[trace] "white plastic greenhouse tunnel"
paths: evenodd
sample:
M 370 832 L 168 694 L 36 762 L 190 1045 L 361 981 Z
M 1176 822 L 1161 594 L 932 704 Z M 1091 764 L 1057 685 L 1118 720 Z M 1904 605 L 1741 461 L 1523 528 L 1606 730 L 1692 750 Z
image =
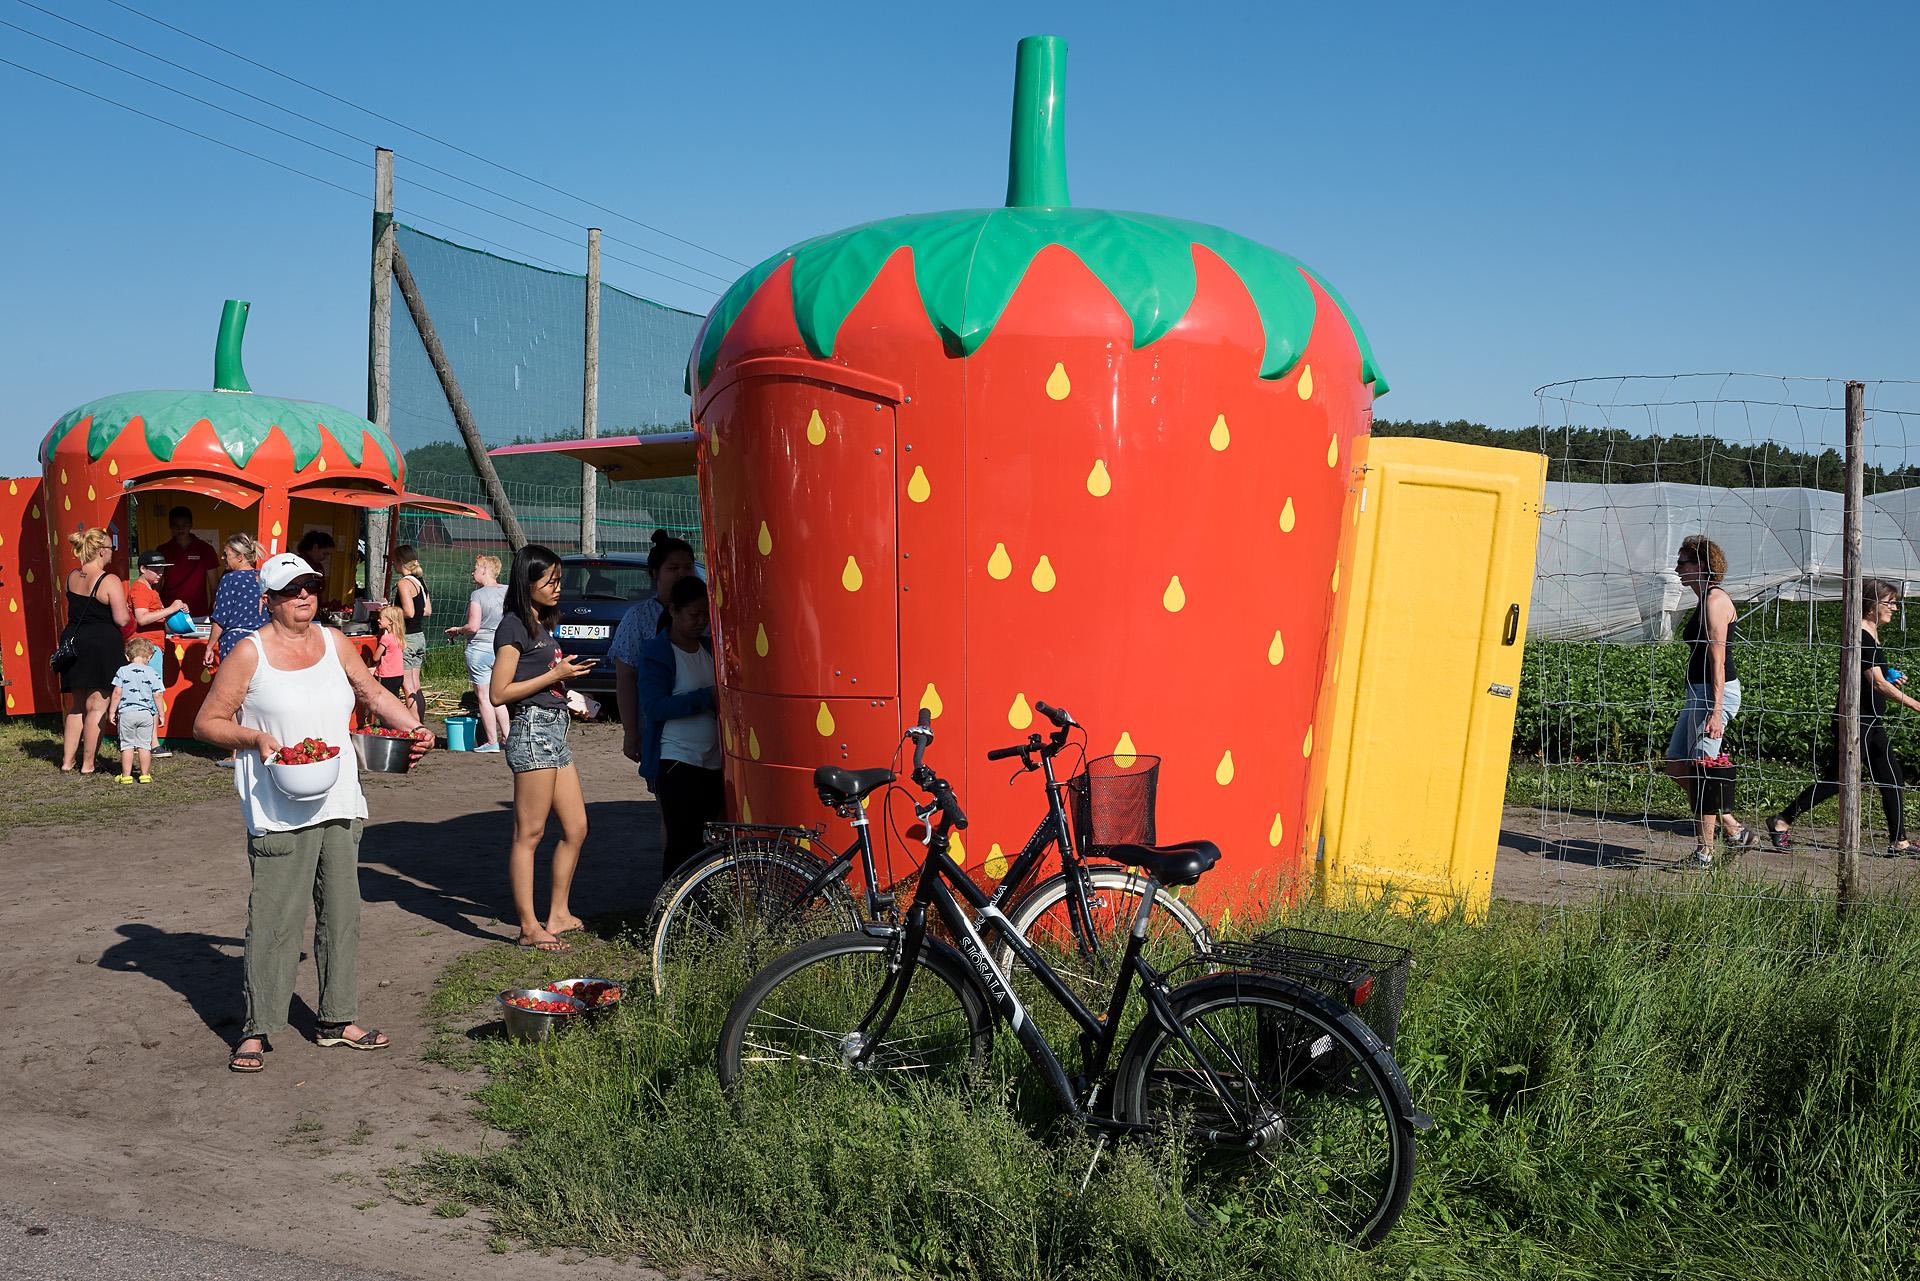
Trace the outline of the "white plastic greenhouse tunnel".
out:
M 1808 488 L 1728 488 L 1670 483 L 1603 484 L 1556 482 L 1546 484 L 1528 631 L 1531 640 L 1669 641 L 1696 603 L 1673 570 L 1681 540 L 1699 532 L 1716 541 L 1727 557 L 1726 590 L 1744 609 L 1753 603 L 1841 599 L 1842 495 Z M 1898 585 L 1903 597 L 1920 584 L 1920 487 L 1869 495 L 1863 513 L 1862 572 Z

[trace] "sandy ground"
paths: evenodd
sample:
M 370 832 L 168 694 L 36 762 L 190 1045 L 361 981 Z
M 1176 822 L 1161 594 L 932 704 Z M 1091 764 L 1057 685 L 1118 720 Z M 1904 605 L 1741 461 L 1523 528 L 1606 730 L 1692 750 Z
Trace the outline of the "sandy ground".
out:
M 511 935 L 503 856 L 510 828 L 510 777 L 500 757 L 434 752 L 412 778 L 368 777 L 370 817 L 362 848 L 361 1020 L 391 1034 L 396 1049 L 374 1055 L 312 1045 L 313 968 L 304 963 L 289 1036 L 277 1037 L 264 1074 L 241 1077 L 223 1066 L 238 1025 L 247 878 L 243 831 L 232 793 L 166 812 L 145 825 L 115 818 L 111 826 L 14 828 L 0 835 L 8 876 L 0 897 L 0 1065 L 0 1201 L 323 1261 L 332 1267 L 447 1279 L 508 1267 L 526 1279 L 658 1276 L 634 1265 L 568 1254 L 517 1252 L 510 1262 L 490 1252 L 484 1214 L 449 1220 L 390 1196 L 381 1175 L 429 1147 L 469 1150 L 503 1141 L 473 1120 L 469 1098 L 480 1078 L 420 1060 L 430 1038 L 424 1004 L 435 974 L 475 944 Z M 658 812 L 618 749 L 617 728 L 591 727 L 575 739 L 592 826 L 572 902 L 582 914 L 641 906 L 658 882 Z M 210 763 L 178 756 L 169 769 L 212 771 Z
M 35 1240 L 47 1275 L 141 1276 L 142 1252 L 172 1258 L 182 1239 L 205 1243 L 211 1274 L 275 1275 L 236 1247 L 319 1261 L 333 1270 L 447 1279 L 507 1266 L 526 1279 L 657 1276 L 634 1263 L 517 1251 L 509 1262 L 490 1252 L 485 1214 L 446 1219 L 390 1195 L 381 1176 L 430 1146 L 467 1150 L 504 1141 L 474 1121 L 469 1097 L 479 1078 L 420 1058 L 431 1039 L 424 1005 L 434 978 L 449 961 L 482 942 L 505 937 L 509 775 L 498 757 L 436 752 L 408 779 L 369 778 L 371 816 L 363 844 L 362 1020 L 390 1032 L 397 1048 L 381 1055 L 317 1049 L 310 1041 L 313 969 L 304 966 L 293 1035 L 279 1038 L 263 1075 L 229 1074 L 223 1059 L 237 1027 L 247 868 L 236 803 L 229 793 L 194 800 L 144 822 L 125 810 L 90 826 L 17 827 L 0 834 L 9 875 L 0 897 L 0 1064 L 0 1207 L 15 1224 L 37 1213 L 84 1254 L 87 1236 L 74 1225 L 100 1220 L 98 1271 L 80 1274 L 48 1254 L 60 1241 Z M 1506 813 L 1495 879 L 1501 898 L 1574 903 L 1609 885 L 1677 886 L 1687 874 L 1668 870 L 1692 848 L 1684 825 L 1623 815 L 1554 814 L 1514 807 Z M 582 914 L 636 908 L 651 894 L 658 876 L 657 813 L 617 748 L 617 728 L 591 727 L 576 738 L 593 828 L 573 901 Z M 1744 862 L 1771 875 L 1832 885 L 1831 831 L 1803 828 L 1797 853 L 1754 852 Z M 1915 860 L 1865 860 L 1869 885 L 1907 877 Z M 209 763 L 182 756 L 167 769 L 212 771 Z M 19 1252 L 0 1262 L 0 1275 L 30 1258 Z

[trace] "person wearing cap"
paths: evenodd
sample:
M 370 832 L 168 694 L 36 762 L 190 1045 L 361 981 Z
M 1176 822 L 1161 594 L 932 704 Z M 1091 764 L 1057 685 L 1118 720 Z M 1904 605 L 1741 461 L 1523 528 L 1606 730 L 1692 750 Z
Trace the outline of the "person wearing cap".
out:
M 125 630 L 127 640 L 137 637 L 149 641 L 156 649 L 149 661 L 156 675 L 164 677 L 161 651 L 166 638 L 166 620 L 175 613 L 188 608 L 184 600 L 177 598 L 164 603 L 160 588 L 164 573 L 171 565 L 163 550 L 148 550 L 137 558 L 137 575 L 128 587 L 128 603 L 132 617 Z
M 356 702 L 367 706 L 386 725 L 412 734 L 414 760 L 429 750 L 434 739 L 410 706 L 379 685 L 350 641 L 339 631 L 315 625 L 325 581 L 312 565 L 292 552 L 269 557 L 257 570 L 269 618 L 221 661 L 194 728 L 201 741 L 237 752 L 235 779 L 247 832 L 251 881 L 245 951 L 245 1025 L 227 1064 L 235 1073 L 262 1071 L 272 1036 L 285 1032 L 305 929 L 307 902 L 314 903 L 314 955 L 319 976 L 318 1045 L 381 1050 L 392 1044 L 381 1032 L 358 1024 L 359 845 L 367 808 L 349 735 Z M 298 799 L 279 789 L 266 765 L 285 747 L 312 738 L 338 749 L 339 772 L 332 786 L 318 798 Z
M 127 599 L 130 618 L 122 633 L 128 639 L 138 638 L 149 641 L 154 648 L 145 661 L 164 690 L 165 686 L 164 654 L 166 638 L 166 620 L 175 613 L 187 609 L 185 601 L 177 598 L 163 604 L 162 587 L 164 575 L 172 566 L 165 551 L 154 548 L 143 553 L 137 559 L 138 574 L 128 586 Z M 163 694 L 155 694 L 156 712 L 153 753 L 157 757 L 170 757 L 172 753 L 164 744 L 167 708 Z

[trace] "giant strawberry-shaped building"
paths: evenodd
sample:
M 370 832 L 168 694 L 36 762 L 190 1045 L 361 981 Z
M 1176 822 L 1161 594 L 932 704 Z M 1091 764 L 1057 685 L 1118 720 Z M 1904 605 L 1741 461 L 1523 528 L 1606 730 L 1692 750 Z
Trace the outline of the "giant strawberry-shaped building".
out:
M 1066 707 L 1089 728 L 1093 754 L 1160 755 L 1159 836 L 1215 838 L 1227 859 L 1203 889 L 1244 902 L 1288 889 L 1315 845 L 1342 576 L 1350 546 L 1372 398 L 1386 390 L 1364 337 L 1337 293 L 1294 259 L 1222 229 L 1163 217 L 1071 207 L 1063 154 L 1065 42 L 1037 36 L 1019 46 L 1007 207 L 893 217 L 802 242 L 753 268 L 727 291 L 707 321 L 690 366 L 721 660 L 722 718 L 732 810 L 750 821 L 811 822 L 822 815 L 808 780 L 815 764 L 884 764 L 922 706 L 935 714 L 937 766 L 957 783 L 973 822 L 963 837 L 965 865 L 994 877 L 1044 812 L 1038 786 L 983 758 L 1037 728 L 1036 700 Z
M 118 551 L 109 568 L 126 576 L 130 549 L 165 545 L 170 507 L 185 506 L 193 513 L 195 530 L 215 545 L 236 532 L 253 533 L 269 554 L 290 550 L 309 530 L 325 530 L 342 548 L 354 547 L 363 510 L 405 505 L 460 515 L 486 516 L 464 504 L 406 492 L 403 461 L 384 430 L 360 416 L 334 406 L 253 393 L 243 370 L 242 346 L 249 303 L 228 301 L 216 340 L 213 390 L 123 392 L 89 401 L 61 417 L 40 445 L 41 476 L 0 481 L 0 638 L 8 681 L 4 702 L 8 714 L 59 711 L 62 700 L 46 661 L 65 619 L 61 581 L 76 566 L 65 536 L 84 527 L 107 528 Z M 166 644 L 166 733 L 185 735 L 204 692 L 203 640 L 182 636 Z M 348 599 L 354 586 L 352 557 L 337 554 L 329 568 L 328 597 Z

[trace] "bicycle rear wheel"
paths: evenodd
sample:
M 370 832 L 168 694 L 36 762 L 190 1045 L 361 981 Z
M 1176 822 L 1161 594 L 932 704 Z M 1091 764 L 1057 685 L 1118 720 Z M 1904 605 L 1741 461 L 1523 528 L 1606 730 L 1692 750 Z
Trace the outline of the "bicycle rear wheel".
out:
M 794 949 L 755 975 L 736 1001 L 723 1026 L 716 1051 L 716 1065 L 722 1086 L 730 1088 L 745 1077 L 772 1078 L 860 1072 L 882 1077 L 943 1075 L 985 1061 L 991 1046 L 992 1016 L 985 998 L 961 961 L 944 945 L 930 939 L 896 1017 L 876 1042 L 869 1031 L 878 1000 L 889 979 L 889 940 L 858 932 L 818 939 Z
M 1072 927 L 1069 904 L 1071 888 L 1067 875 L 1055 875 L 1021 896 L 1008 910 L 1008 920 L 1080 998 L 1101 1009 L 1113 988 L 1132 924 L 1149 881 L 1123 867 L 1093 864 L 1086 867 L 1090 940 L 1078 938 Z M 1156 887 L 1144 957 L 1162 971 L 1211 945 L 1211 931 L 1193 909 L 1166 887 Z M 1012 975 L 1024 1004 L 1033 1005 L 1038 983 L 1024 967 L 1015 964 L 1011 947 L 996 933 L 990 953 L 1002 972 Z
M 1116 1073 L 1115 1116 L 1170 1136 L 1179 1146 L 1175 1182 L 1191 1213 L 1204 1222 L 1260 1217 L 1297 1218 L 1367 1247 L 1384 1238 L 1405 1207 L 1413 1176 L 1415 1154 L 1407 1088 L 1388 1050 L 1364 1024 L 1314 992 L 1265 976 L 1226 974 L 1196 980 L 1171 994 L 1178 1018 L 1199 1054 L 1155 1020 L 1145 1021 L 1130 1039 Z
M 751 837 L 714 847 L 661 890 L 651 930 L 650 950 L 655 994 L 664 994 L 669 967 L 713 961 L 744 968 L 749 973 L 802 942 L 857 927 L 858 915 L 843 880 L 830 880 L 809 896 L 806 889 L 828 864 L 791 842 L 772 837 Z

